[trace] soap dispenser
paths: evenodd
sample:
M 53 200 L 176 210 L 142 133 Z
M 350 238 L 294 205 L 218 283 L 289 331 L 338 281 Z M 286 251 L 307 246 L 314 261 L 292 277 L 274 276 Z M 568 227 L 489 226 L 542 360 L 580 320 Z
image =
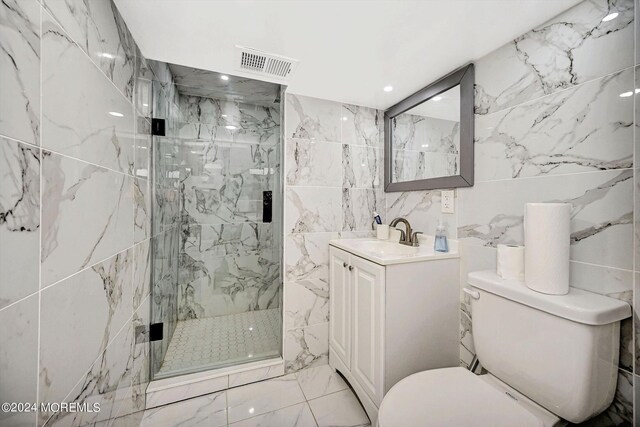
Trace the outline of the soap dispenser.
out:
M 444 225 L 440 222 L 436 229 L 434 244 L 434 250 L 437 252 L 445 252 L 445 253 L 449 251 L 448 243 L 447 239 Z

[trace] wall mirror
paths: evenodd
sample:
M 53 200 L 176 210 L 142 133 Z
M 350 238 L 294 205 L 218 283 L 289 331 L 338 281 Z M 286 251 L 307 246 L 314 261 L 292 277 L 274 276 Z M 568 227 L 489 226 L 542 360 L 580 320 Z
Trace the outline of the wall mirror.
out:
M 445 76 L 386 110 L 384 118 L 385 155 L 384 159 L 385 191 L 390 192 L 464 187 L 473 186 L 474 164 L 473 144 L 474 134 L 474 64 L 469 64 Z

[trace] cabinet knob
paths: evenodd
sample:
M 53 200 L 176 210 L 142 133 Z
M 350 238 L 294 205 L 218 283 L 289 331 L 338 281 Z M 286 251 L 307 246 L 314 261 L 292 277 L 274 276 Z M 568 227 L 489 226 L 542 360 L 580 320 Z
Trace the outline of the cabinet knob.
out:
M 347 263 L 345 262 L 343 262 L 343 268 L 346 268 L 347 267 Z
M 353 266 L 350 265 L 348 268 L 350 272 L 351 271 L 353 270 Z

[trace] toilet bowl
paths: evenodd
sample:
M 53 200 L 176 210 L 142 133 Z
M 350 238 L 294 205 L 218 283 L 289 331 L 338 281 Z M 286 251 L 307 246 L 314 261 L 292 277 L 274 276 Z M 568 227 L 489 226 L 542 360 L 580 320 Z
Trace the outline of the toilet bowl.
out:
M 489 374 L 478 376 L 461 367 L 424 371 L 407 377 L 390 389 L 379 408 L 378 417 L 378 427 L 436 427 L 440 426 L 471 427 L 553 427 L 565 425 L 559 418 Z
M 440 426 L 471 427 L 549 427 L 582 422 L 604 411 L 612 402 L 616 388 L 618 366 L 620 321 L 631 316 L 631 308 L 626 302 L 571 287 L 568 294 L 559 296 L 542 294 L 527 288 L 524 283 L 514 279 L 501 279 L 493 270 L 469 273 L 468 286 L 464 290 L 471 298 L 473 340 L 477 356 L 488 374 L 478 376 L 462 367 L 435 369 L 410 375 L 393 386 L 384 397 L 379 408 L 377 422 L 378 427 L 436 427 Z

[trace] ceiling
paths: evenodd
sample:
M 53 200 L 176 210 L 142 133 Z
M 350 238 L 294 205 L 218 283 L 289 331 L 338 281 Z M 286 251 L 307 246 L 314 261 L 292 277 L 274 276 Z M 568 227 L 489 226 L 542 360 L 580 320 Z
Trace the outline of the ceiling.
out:
M 271 106 L 280 102 L 280 85 L 231 75 L 224 75 L 220 73 L 187 67 L 173 64 L 169 64 L 176 86 L 177 91 L 181 94 L 218 99 L 223 99 L 251 104 L 266 106 Z
M 298 59 L 300 63 L 287 83 L 292 93 L 379 108 L 387 108 L 435 80 L 467 62 L 479 58 L 575 4 L 580 0 L 288 0 L 114 0 L 144 55 L 152 59 L 239 76 L 252 76 L 237 71 L 235 64 L 235 44 Z M 393 91 L 384 93 L 383 86 L 392 85 Z

